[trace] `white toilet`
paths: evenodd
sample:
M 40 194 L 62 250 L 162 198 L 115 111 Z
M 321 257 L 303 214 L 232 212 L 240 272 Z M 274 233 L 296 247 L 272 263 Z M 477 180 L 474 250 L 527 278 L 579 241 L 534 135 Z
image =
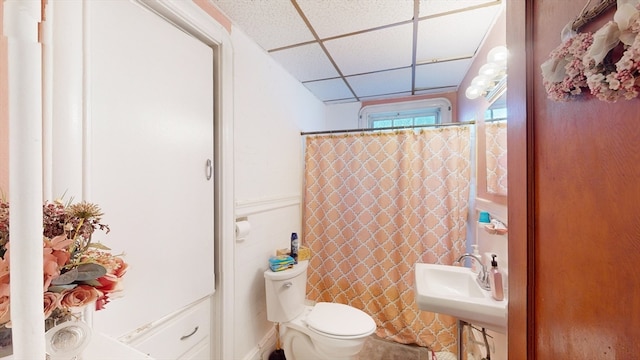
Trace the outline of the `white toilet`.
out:
M 360 310 L 344 304 L 320 302 L 313 306 L 305 305 L 305 297 L 308 261 L 301 261 L 291 269 L 275 272 L 268 270 L 264 272 L 266 290 L 267 310 L 267 317 L 269 321 L 280 323 L 282 347 L 288 360 L 344 360 L 353 359 L 362 348 L 368 336 L 372 334 L 376 329 L 375 321 L 367 314 Z

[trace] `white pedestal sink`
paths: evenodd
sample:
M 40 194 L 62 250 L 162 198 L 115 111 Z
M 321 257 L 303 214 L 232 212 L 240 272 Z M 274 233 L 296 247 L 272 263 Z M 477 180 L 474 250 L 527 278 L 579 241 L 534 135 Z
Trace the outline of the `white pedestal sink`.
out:
M 463 267 L 421 263 L 415 263 L 415 275 L 416 299 L 419 309 L 427 311 L 450 315 L 472 324 L 506 334 L 507 320 L 507 300 L 497 301 L 492 298 L 490 291 L 483 290 L 476 281 L 476 275 L 469 268 Z

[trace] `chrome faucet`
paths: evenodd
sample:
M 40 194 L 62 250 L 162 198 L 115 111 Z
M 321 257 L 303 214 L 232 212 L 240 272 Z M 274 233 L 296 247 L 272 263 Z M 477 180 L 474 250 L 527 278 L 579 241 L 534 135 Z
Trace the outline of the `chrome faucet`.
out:
M 481 286 L 482 289 L 486 290 L 490 290 L 489 274 L 486 267 L 482 262 L 476 255 L 465 253 L 460 256 L 454 263 L 460 263 L 465 258 L 470 258 L 474 260 L 481 266 L 481 270 L 478 274 L 476 279 L 477 283 Z

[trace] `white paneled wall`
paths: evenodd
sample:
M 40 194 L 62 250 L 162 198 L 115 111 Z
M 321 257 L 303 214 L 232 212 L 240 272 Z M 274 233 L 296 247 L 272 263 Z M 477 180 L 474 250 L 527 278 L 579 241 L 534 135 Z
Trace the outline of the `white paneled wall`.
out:
M 231 37 L 234 53 L 234 148 L 236 216 L 246 216 L 251 225 L 251 232 L 246 241 L 235 243 L 234 289 L 234 359 L 244 359 L 259 356 L 259 345 L 272 326 L 266 318 L 263 271 L 268 268 L 268 258 L 277 248 L 288 247 L 288 240 L 291 232 L 301 232 L 301 212 L 303 160 L 300 131 L 324 129 L 325 105 L 277 64 L 259 47 L 237 28 L 232 28 Z
M 263 272 L 268 269 L 268 258 L 275 253 L 275 249 L 289 247 L 289 239 L 291 231 L 300 233 L 300 203 L 292 206 L 284 207 L 249 215 L 248 219 L 252 226 L 251 236 L 245 241 L 236 243 L 235 267 L 236 281 L 236 317 L 235 321 L 236 327 L 235 339 L 237 351 L 235 355 L 242 355 L 245 359 L 247 350 L 252 349 L 258 354 L 261 350 L 256 347 L 274 325 L 267 321 L 265 290 Z
M 236 200 L 260 199 L 301 193 L 300 173 L 302 153 L 300 143 L 300 131 L 309 128 L 317 128 L 323 126 L 325 105 L 316 98 L 301 84 L 294 79 L 277 64 L 260 48 L 239 31 L 234 28 L 232 32 L 232 40 L 234 48 L 234 92 Z
M 361 102 L 351 102 L 353 103 L 338 104 L 334 104 L 327 106 L 326 119 L 326 125 L 327 129 L 337 130 L 358 128 L 358 116 L 361 106 Z

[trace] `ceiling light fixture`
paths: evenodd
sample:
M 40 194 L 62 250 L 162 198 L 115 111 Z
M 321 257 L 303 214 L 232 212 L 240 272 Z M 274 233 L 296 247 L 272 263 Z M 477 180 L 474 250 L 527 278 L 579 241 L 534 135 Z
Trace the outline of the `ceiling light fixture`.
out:
M 478 75 L 472 79 L 470 86 L 466 89 L 465 93 L 466 97 L 473 100 L 481 96 L 493 93 L 499 84 L 503 84 L 506 79 L 506 70 L 508 54 L 508 49 L 504 46 L 496 46 L 490 50 L 487 56 L 487 63 L 480 67 Z

